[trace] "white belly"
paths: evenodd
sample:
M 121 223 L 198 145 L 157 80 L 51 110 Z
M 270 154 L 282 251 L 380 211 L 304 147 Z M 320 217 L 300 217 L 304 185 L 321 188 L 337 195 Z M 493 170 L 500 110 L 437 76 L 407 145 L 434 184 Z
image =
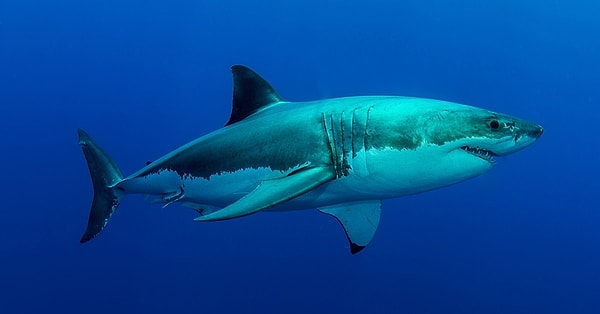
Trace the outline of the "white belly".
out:
M 362 200 L 383 199 L 418 193 L 460 182 L 478 175 L 491 168 L 491 164 L 458 151 L 445 152 L 441 146 L 425 146 L 416 150 L 392 150 L 392 149 L 361 151 L 352 160 L 349 175 L 329 182 L 305 194 L 271 209 L 272 210 L 289 210 L 306 209 Z M 138 193 L 170 197 L 182 193 L 176 201 L 191 207 L 200 208 L 208 206 L 222 208 L 236 201 L 256 188 L 261 181 L 284 176 L 298 168 L 283 172 L 266 168 L 239 170 L 235 172 L 212 175 L 209 179 L 190 177 L 182 177 L 172 171 L 164 171 L 141 178 L 126 179 L 119 186 L 127 193 Z

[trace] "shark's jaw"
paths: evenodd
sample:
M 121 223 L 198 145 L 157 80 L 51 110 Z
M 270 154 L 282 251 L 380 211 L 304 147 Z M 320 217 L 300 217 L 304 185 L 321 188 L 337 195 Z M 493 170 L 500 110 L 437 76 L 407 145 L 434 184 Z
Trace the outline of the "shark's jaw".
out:
M 464 144 L 459 146 L 459 149 L 475 157 L 486 161 L 493 165 L 495 162 L 495 158 L 508 155 L 516 152 L 530 145 L 538 139 L 543 132 L 542 127 L 532 124 L 527 126 L 528 130 L 523 131 L 519 130 L 509 136 L 503 137 L 498 139 L 490 138 L 472 138 L 463 140 Z
M 493 151 L 478 147 L 464 146 L 463 146 L 459 148 L 466 152 L 473 155 L 478 158 L 482 159 L 490 163 L 494 165 L 495 161 L 494 157 L 499 156 L 493 152 Z
M 498 139 L 485 138 L 479 139 L 471 139 L 471 143 L 460 145 L 457 149 L 461 150 L 477 158 L 485 161 L 493 165 L 496 163 L 496 157 L 500 157 L 508 155 L 518 151 L 529 145 L 535 141 L 538 137 L 522 136 L 514 136 Z

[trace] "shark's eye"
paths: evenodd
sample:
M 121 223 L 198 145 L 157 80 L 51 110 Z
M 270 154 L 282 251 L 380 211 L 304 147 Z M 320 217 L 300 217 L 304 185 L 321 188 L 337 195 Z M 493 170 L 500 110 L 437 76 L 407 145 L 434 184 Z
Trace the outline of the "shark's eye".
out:
M 493 129 L 498 129 L 500 125 L 498 121 L 496 120 L 492 120 L 489 125 L 491 125 L 489 126 Z

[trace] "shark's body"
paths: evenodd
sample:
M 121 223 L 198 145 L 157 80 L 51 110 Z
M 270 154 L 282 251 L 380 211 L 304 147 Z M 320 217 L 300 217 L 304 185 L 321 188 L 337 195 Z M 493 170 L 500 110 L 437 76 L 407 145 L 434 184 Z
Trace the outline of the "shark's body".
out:
M 453 184 L 482 174 L 493 166 L 493 157 L 512 153 L 533 143 L 543 133 L 540 126 L 520 119 L 469 106 L 429 99 L 387 96 L 370 96 L 339 98 L 307 102 L 287 102 L 282 100 L 270 85 L 254 72 L 242 66 L 234 66 L 234 97 L 232 114 L 226 127 L 199 138 L 155 161 L 124 179 L 115 164 L 81 129 L 80 141 L 87 159 L 94 184 L 95 195 L 86 232 L 81 242 L 88 241 L 101 231 L 125 194 L 134 193 L 157 195 L 165 205 L 176 202 L 195 209 L 202 215 L 195 220 L 208 221 L 236 218 L 260 211 L 280 211 L 316 208 L 337 218 L 344 227 L 354 253 L 365 247 L 371 239 L 379 221 L 381 200 L 425 191 Z

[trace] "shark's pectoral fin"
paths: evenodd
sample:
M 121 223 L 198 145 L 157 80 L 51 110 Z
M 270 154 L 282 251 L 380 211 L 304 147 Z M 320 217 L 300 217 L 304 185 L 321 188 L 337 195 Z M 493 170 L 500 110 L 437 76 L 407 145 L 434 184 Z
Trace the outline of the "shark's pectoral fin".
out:
M 255 189 L 234 203 L 222 209 L 204 216 L 199 217 L 194 220 L 198 221 L 210 221 L 230 219 L 247 215 L 272 207 L 301 195 L 335 178 L 335 173 L 331 167 L 313 167 L 307 166 L 291 173 L 285 177 L 266 180 L 262 181 Z
M 319 211 L 332 216 L 336 218 L 344 228 L 351 247 L 351 253 L 356 254 L 368 245 L 376 231 L 380 220 L 381 204 L 381 200 L 370 200 L 368 201 L 363 201 L 339 204 L 331 206 L 319 208 Z

